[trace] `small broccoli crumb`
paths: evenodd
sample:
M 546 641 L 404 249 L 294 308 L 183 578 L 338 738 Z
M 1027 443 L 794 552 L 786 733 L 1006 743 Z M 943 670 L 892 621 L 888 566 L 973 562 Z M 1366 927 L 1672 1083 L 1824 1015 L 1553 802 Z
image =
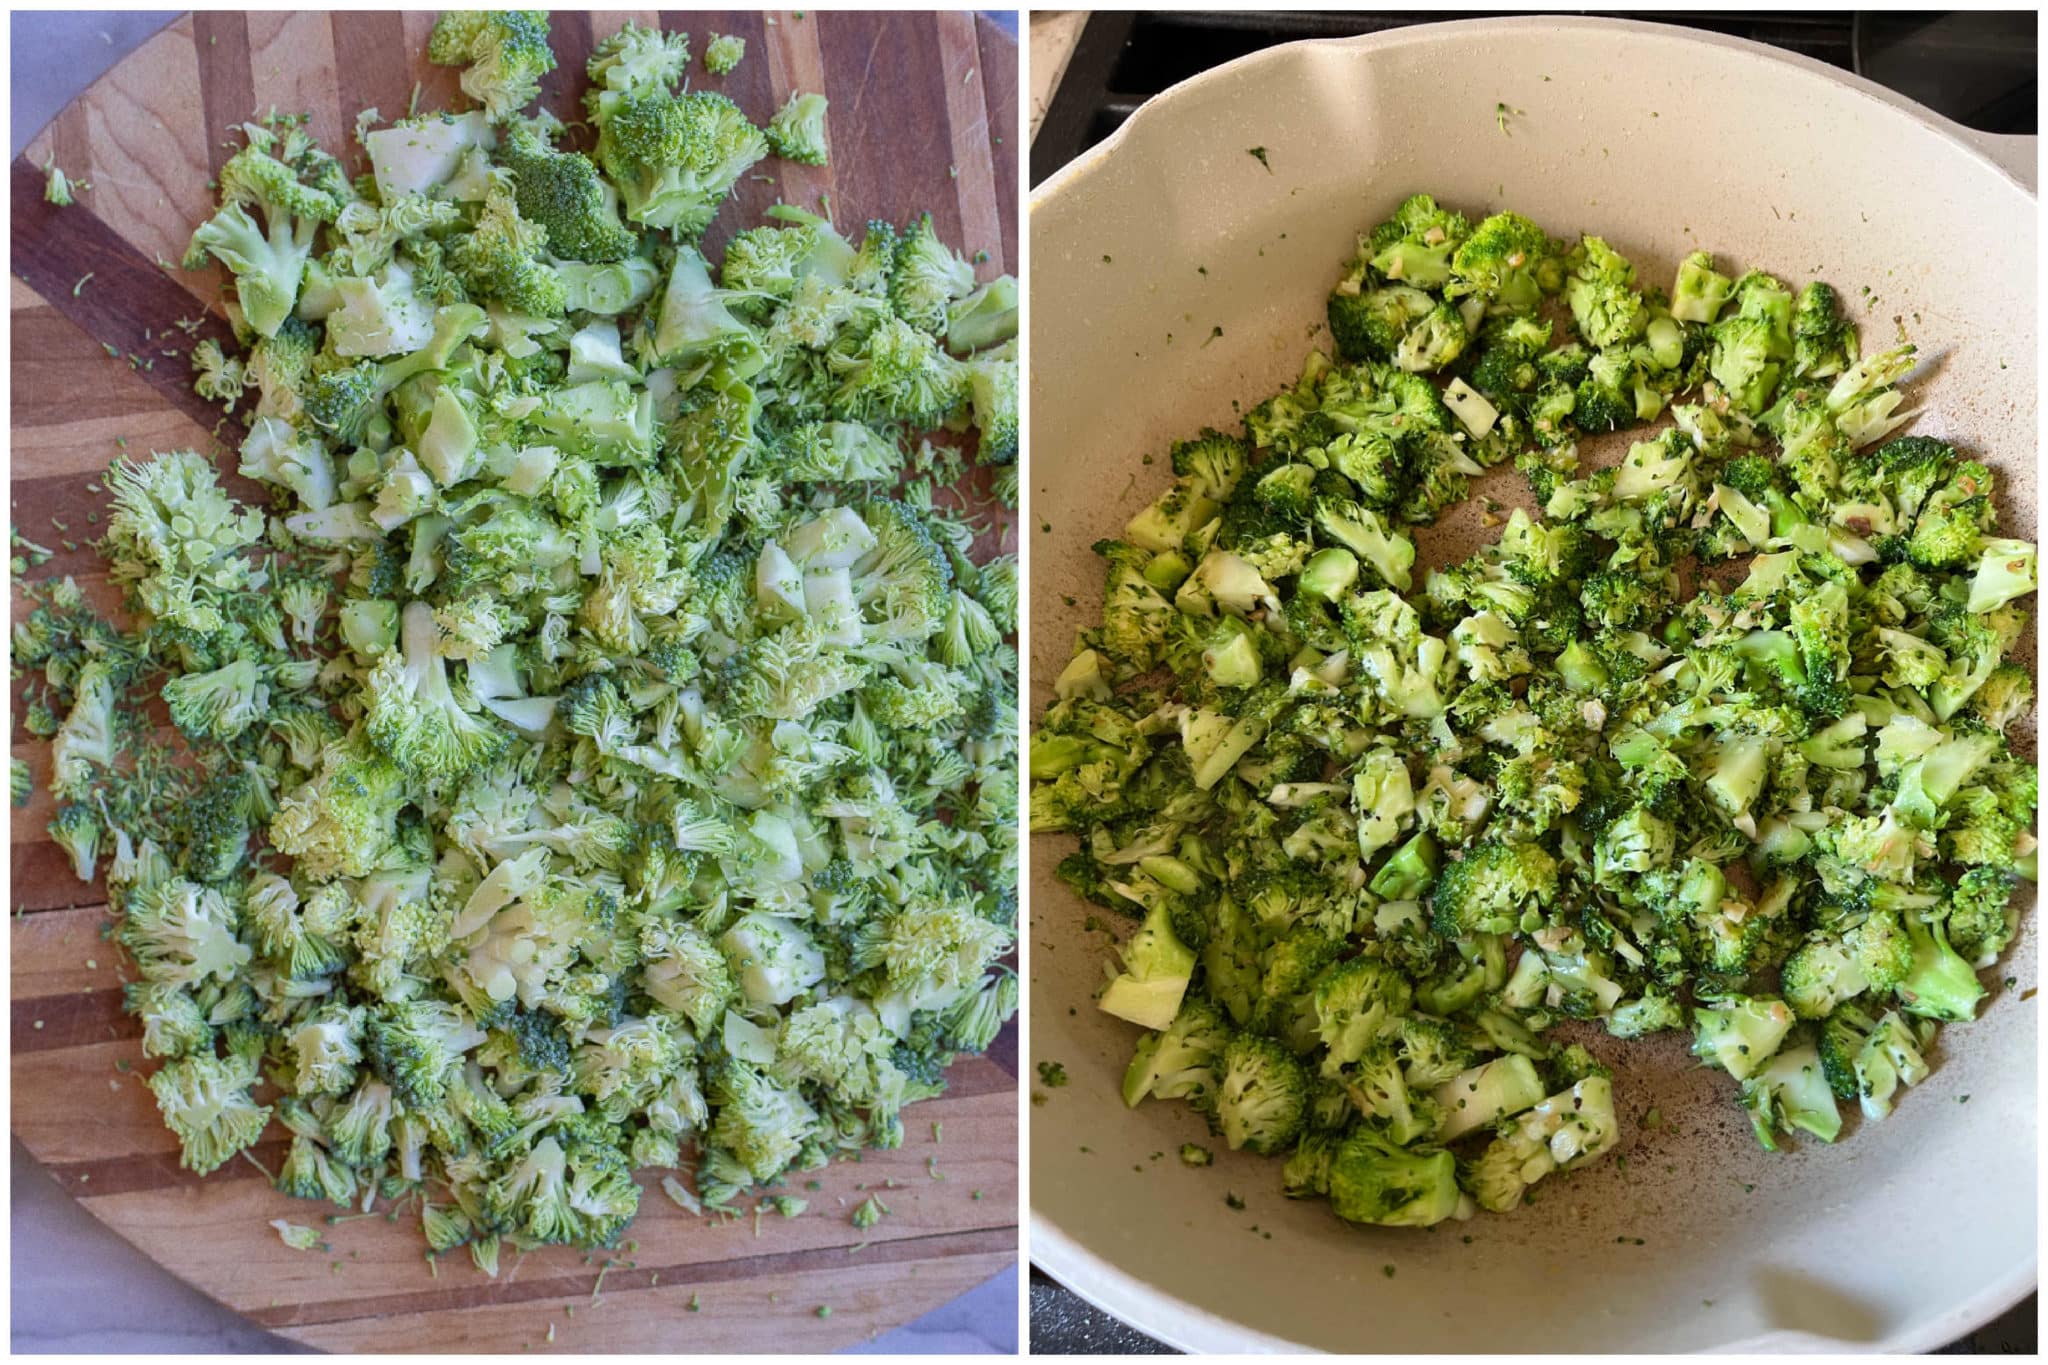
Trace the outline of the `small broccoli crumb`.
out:
M 42 168 L 45 174 L 45 201 L 60 208 L 74 204 L 76 193 L 90 191 L 92 187 L 89 183 L 71 177 L 56 165 L 53 156 L 47 158 Z
M 277 1230 L 281 1239 L 286 1246 L 299 1251 L 330 1249 L 314 1228 L 289 1222 L 283 1219 L 271 1220 L 270 1226 Z
M 1036 1069 L 1041 1084 L 1050 1089 L 1063 1087 L 1068 1084 L 1069 1079 L 1063 1064 L 1056 1061 L 1038 1062 Z
M 1256 146 L 1247 149 L 1248 154 L 1260 162 L 1271 175 L 1272 171 L 1267 149 L 1263 146 Z
M 714 75 L 724 76 L 735 70 L 745 56 L 746 44 L 744 38 L 733 35 L 714 35 L 707 44 L 703 58 L 704 67 Z

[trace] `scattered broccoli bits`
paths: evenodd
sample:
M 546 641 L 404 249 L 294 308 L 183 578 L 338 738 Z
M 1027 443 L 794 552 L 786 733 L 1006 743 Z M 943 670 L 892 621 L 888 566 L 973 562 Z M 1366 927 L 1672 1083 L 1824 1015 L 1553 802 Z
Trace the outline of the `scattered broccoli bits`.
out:
M 240 483 L 195 450 L 114 461 L 101 556 L 126 608 L 119 624 L 98 616 L 71 578 L 30 581 L 12 642 L 23 726 L 48 747 L 11 769 L 17 806 L 44 773 L 57 803 L 51 834 L 86 883 L 104 874 L 156 1102 L 194 1172 L 221 1168 L 278 1121 L 289 1139 L 276 1187 L 347 1210 L 417 1201 L 433 1254 L 467 1246 L 482 1271 L 537 1245 L 616 1246 L 640 1206 L 642 1169 L 683 1209 L 734 1216 L 743 1192 L 903 1138 L 906 1106 L 943 1092 L 954 1056 L 985 1050 L 1016 1008 L 1017 754 L 1017 565 L 949 498 L 981 430 L 983 460 L 1014 459 L 1016 326 L 922 217 L 842 235 L 825 217 L 780 207 L 708 259 L 700 238 L 769 141 L 731 99 L 686 88 L 687 38 L 629 25 L 598 43 L 588 65 L 591 155 L 561 149 L 556 118 L 526 112 L 554 61 L 541 12 L 462 12 L 436 22 L 429 50 L 480 107 L 363 131 L 370 173 L 353 181 L 296 116 L 247 123 L 186 263 L 226 268 L 234 343 L 193 347 L 195 388 L 234 413 Z M 17 577 L 49 556 L 16 536 Z M 780 1194 L 761 1206 L 795 1218 L 806 1201 Z M 307 1229 L 278 1220 L 288 1246 L 312 1246 Z
M 2037 768 L 2007 730 L 2033 712 L 2033 682 L 2016 650 L 2037 582 L 2036 547 L 2000 529 L 1992 469 L 1941 438 L 1905 434 L 1914 346 L 1867 347 L 1833 291 L 1687 256 L 1666 292 L 1600 237 L 1563 242 L 1512 211 L 1474 220 L 1419 193 L 1367 234 L 1327 300 L 1333 353 L 1311 352 L 1297 382 L 1248 410 L 1241 430 L 1204 430 L 1170 449 L 1173 482 L 1098 551 L 1105 593 L 1029 744 L 1031 830 L 1079 836 L 1057 873 L 1076 893 L 1133 921 L 1098 1005 L 1143 1028 L 1121 1086 L 1124 1101 L 1185 1100 L 1233 1148 L 1282 1158 L 1280 1186 L 1359 1223 L 1414 1227 L 1517 1206 L 1540 1179 L 1596 1161 L 1623 1136 L 1601 1039 L 1679 1032 L 1729 1083 L 1765 1148 L 1839 1137 L 1845 1101 L 1881 1120 L 1931 1071 L 1936 1028 L 1973 1017 L 2018 923 L 2014 894 L 2035 879 Z M 1533 496 L 1461 563 L 1422 564 L 1412 533 L 1467 497 L 1472 479 L 1511 461 Z M 1582 468 L 1578 439 L 1627 429 L 1620 462 Z
M 56 207 L 70 207 L 75 201 L 75 193 L 91 190 L 90 184 L 73 178 L 57 165 L 53 155 L 46 158 L 42 168 L 45 175 L 44 199 Z

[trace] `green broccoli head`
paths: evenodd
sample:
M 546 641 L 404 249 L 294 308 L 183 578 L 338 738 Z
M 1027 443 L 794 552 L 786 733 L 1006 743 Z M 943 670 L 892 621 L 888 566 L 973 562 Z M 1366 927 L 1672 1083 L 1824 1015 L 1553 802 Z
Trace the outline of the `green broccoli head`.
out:
M 465 67 L 459 81 L 464 92 L 480 103 L 494 122 L 503 122 L 537 98 L 541 78 L 555 68 L 556 61 L 549 43 L 549 19 L 546 11 L 451 11 L 439 16 L 430 35 L 427 56 L 436 65 Z
M 1309 1079 L 1300 1062 L 1275 1040 L 1242 1033 L 1232 1039 L 1223 1051 L 1215 1100 L 1215 1118 L 1220 1132 L 1233 1149 L 1247 1149 L 1264 1156 L 1280 1153 L 1293 1143 L 1303 1127 L 1307 1107 Z

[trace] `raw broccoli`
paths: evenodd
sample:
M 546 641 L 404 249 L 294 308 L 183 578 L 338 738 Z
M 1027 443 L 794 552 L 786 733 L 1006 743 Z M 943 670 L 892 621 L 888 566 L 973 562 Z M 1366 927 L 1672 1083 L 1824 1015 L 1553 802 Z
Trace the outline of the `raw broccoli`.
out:
M 554 69 L 556 61 L 548 42 L 549 22 L 546 11 L 451 11 L 439 16 L 430 34 L 427 58 L 437 65 L 466 67 L 459 80 L 462 90 L 483 105 L 492 121 L 501 123 L 537 98 L 541 77 Z
M 783 159 L 821 167 L 827 163 L 829 151 L 826 126 L 827 100 L 822 94 L 796 91 L 763 129 L 772 152 Z
M 706 70 L 715 75 L 723 76 L 731 73 L 739 65 L 745 54 L 745 40 L 735 35 L 720 34 L 712 36 L 706 47 L 703 58 Z

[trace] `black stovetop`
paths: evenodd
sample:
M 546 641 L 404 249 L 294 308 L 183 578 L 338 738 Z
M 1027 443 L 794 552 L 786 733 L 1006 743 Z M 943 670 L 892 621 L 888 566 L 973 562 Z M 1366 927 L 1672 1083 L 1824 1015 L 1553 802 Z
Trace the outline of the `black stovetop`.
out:
M 1665 13 L 1616 15 L 1687 26 L 1771 44 L 1864 76 L 1979 131 L 2016 134 L 2037 133 L 2037 17 L 2033 11 L 1983 13 Z M 1443 13 L 1425 14 L 1165 12 L 1097 12 L 1089 18 L 1032 144 L 1031 175 L 1034 186 L 1116 129 L 1145 99 L 1203 70 L 1266 47 L 1305 38 L 1349 36 L 1452 17 Z M 1170 1350 L 1097 1310 L 1034 1268 L 1030 1288 L 1030 1342 L 1035 1354 L 1144 1354 Z M 2034 1354 L 2037 1348 L 2037 1300 L 2031 1296 L 2011 1312 L 1940 1353 Z
M 2031 134 L 2037 131 L 2037 16 L 2031 11 L 2004 12 L 1744 13 L 1667 12 L 1651 14 L 1615 14 L 1747 38 L 1800 53 L 1876 81 L 1972 128 L 1987 132 Z M 1196 73 L 1268 46 L 1297 39 L 1356 35 L 1452 17 L 1444 13 L 1162 12 L 1098 12 L 1090 16 L 1032 145 L 1031 179 L 1034 185 L 1117 128 L 1145 99 Z M 1460 13 L 1457 18 L 1491 17 Z

